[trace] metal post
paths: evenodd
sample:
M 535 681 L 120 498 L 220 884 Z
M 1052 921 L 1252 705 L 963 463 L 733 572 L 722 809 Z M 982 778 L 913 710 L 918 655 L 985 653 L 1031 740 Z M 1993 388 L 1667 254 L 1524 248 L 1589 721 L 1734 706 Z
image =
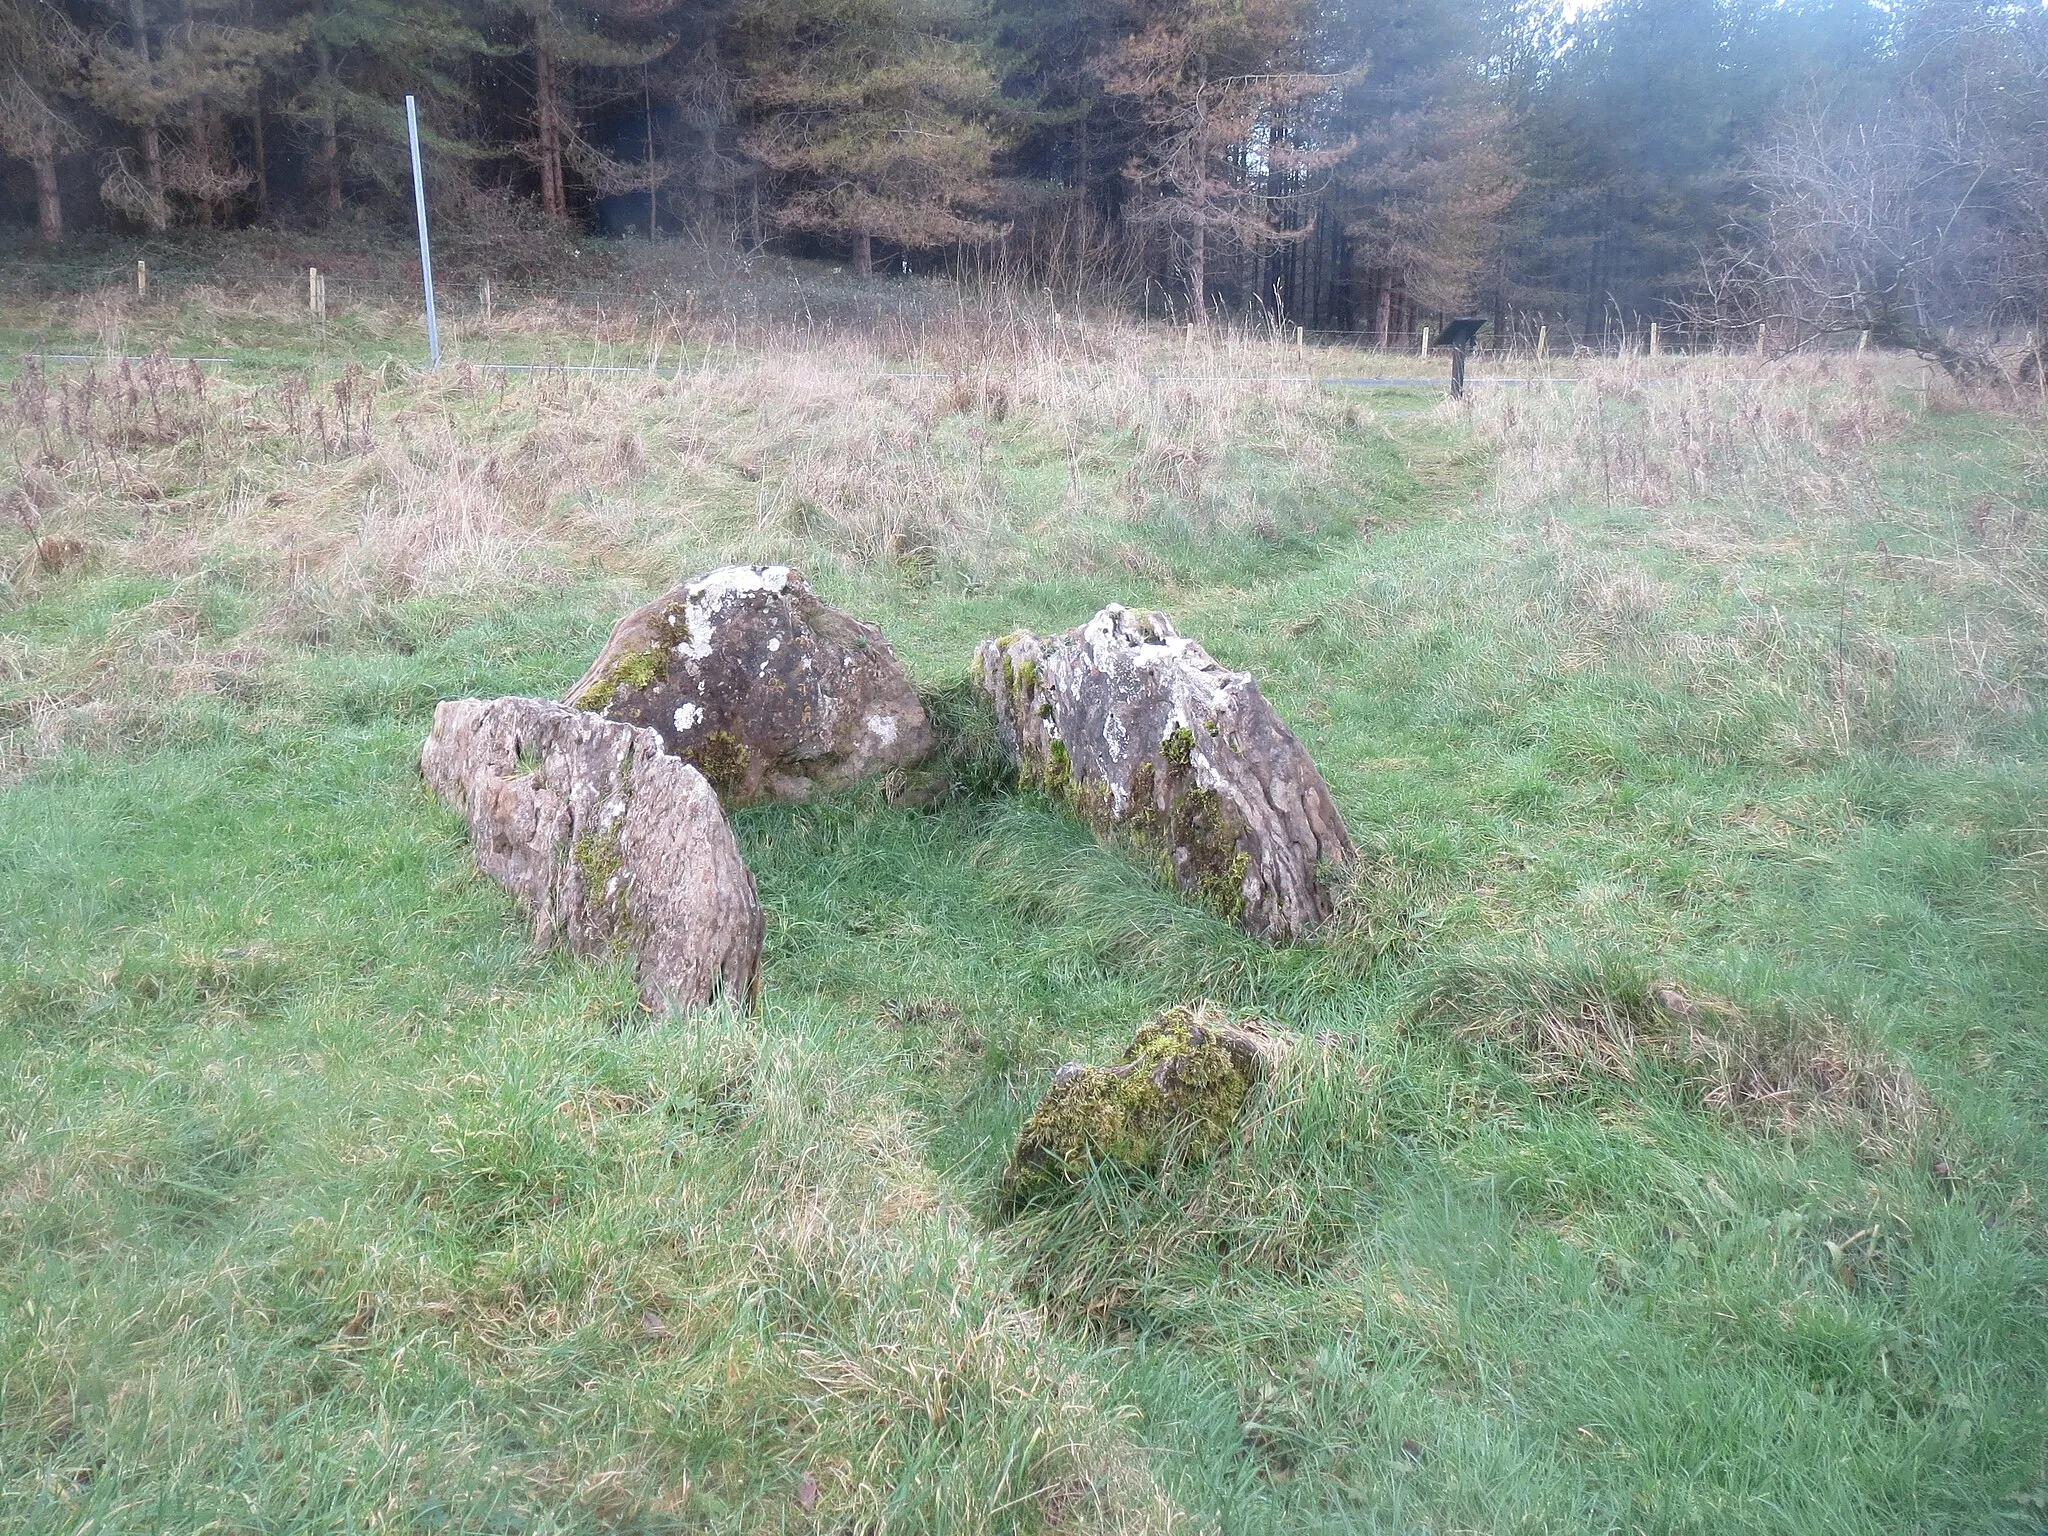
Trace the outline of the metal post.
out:
M 424 292 L 430 363 L 437 370 L 441 362 L 434 295 L 425 194 L 422 170 L 415 98 L 408 94 L 406 104 Z

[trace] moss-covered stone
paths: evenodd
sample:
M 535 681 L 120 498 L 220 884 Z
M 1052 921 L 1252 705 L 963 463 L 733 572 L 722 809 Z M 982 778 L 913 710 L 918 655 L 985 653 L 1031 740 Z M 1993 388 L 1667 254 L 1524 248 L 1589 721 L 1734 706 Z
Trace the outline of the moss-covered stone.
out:
M 643 1000 L 654 1009 L 696 1008 L 723 994 L 736 1002 L 756 996 L 764 922 L 753 881 L 715 795 L 702 777 L 662 751 L 652 734 L 560 702 L 513 697 L 494 700 L 451 700 L 439 705 L 420 759 L 421 776 L 439 797 L 467 817 L 477 867 L 512 893 L 526 910 L 536 945 L 565 944 L 581 956 L 629 955 Z
M 735 566 L 712 571 L 621 617 L 597 659 L 570 692 L 570 702 L 581 709 L 657 732 L 666 751 L 694 764 L 715 784 L 726 806 L 811 798 L 814 793 L 842 789 L 867 775 L 914 768 L 930 749 L 932 733 L 913 686 L 878 629 L 822 603 L 799 573 L 780 566 Z
M 1070 1185 L 1097 1164 L 1113 1163 L 1144 1172 L 1156 1172 L 1174 1157 L 1208 1155 L 1228 1141 L 1250 1090 L 1286 1046 L 1277 1033 L 1256 1024 L 1232 1025 L 1212 1003 L 1175 1007 L 1141 1027 L 1119 1063 L 1108 1067 L 1064 1066 L 1023 1128 L 999 1190 L 1002 1203 L 1010 1209 Z
M 1318 876 L 1323 863 L 1349 859 L 1352 847 L 1321 775 L 1246 674 L 1226 671 L 1162 617 L 1111 606 L 1078 629 L 1048 639 L 1024 633 L 985 642 L 976 653 L 977 682 L 998 713 L 999 732 L 1022 787 L 1043 791 L 1085 818 L 1098 835 L 1125 845 L 1177 890 L 1252 934 L 1280 942 L 1297 940 L 1328 914 L 1329 900 Z

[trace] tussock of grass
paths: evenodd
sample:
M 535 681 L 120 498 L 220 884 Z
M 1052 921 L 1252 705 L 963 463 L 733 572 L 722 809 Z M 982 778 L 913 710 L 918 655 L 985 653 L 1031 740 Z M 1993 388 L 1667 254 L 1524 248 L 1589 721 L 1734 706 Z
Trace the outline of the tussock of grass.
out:
M 1464 1037 L 1502 1040 L 1519 1049 L 1523 1075 L 1547 1092 L 1567 1091 L 1588 1071 L 1629 1083 L 1647 1069 L 1669 1073 L 1705 1107 L 1725 1111 L 1746 1124 L 1789 1131 L 1820 1124 L 1846 1124 L 1880 1145 L 1911 1146 L 1924 1125 L 1926 1098 L 1909 1070 L 1853 1043 L 1840 1022 L 1815 1009 L 1756 1014 L 1609 958 L 1540 965 L 1521 960 L 1436 967 L 1420 1014 Z

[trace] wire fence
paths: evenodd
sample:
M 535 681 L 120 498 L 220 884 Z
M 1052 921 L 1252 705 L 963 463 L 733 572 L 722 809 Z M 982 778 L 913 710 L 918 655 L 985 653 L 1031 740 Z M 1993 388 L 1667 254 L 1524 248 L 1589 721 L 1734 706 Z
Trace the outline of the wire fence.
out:
M 360 364 L 360 360 L 333 358 L 302 363 L 247 357 L 160 353 L 93 353 L 36 351 L 17 354 L 21 361 L 42 365 L 87 366 L 158 363 L 184 367 L 216 368 L 269 374 L 339 372 Z M 666 369 L 643 365 L 580 364 L 556 362 L 453 361 L 445 364 L 447 371 L 539 376 L 595 375 L 651 378 L 678 377 L 697 371 L 701 364 L 684 361 Z M 1379 377 L 1280 373 L 1258 375 L 1263 380 L 1320 387 L 1368 390 L 1442 390 L 1447 380 L 1439 376 Z M 1531 387 L 1561 382 L 1555 377 L 1498 377 L 1473 375 L 1466 379 L 1467 386 Z M 1227 382 L 1242 375 L 1174 372 L 1146 374 L 1149 384 Z M 957 376 L 944 370 L 878 369 L 876 378 L 947 381 Z
M 924 324 L 955 304 L 984 302 L 971 282 L 927 278 L 911 284 L 843 276 L 782 261 L 729 260 L 714 268 L 678 260 L 664 265 L 643 260 L 616 265 L 599 280 L 490 276 L 458 269 L 436 274 L 440 313 L 459 324 L 569 307 L 601 316 L 627 311 L 704 320 L 717 313 L 740 330 L 778 325 L 853 324 L 870 321 Z M 355 269 L 361 253 L 339 254 L 337 266 L 238 275 L 173 249 L 135 259 L 0 261 L 0 292 L 79 297 L 101 291 L 168 308 L 192 297 L 268 298 L 338 319 L 354 308 L 419 306 L 422 298 L 419 273 L 407 262 L 382 275 Z M 1556 334 L 1518 318 L 1505 335 L 1485 331 L 1467 352 L 1476 361 L 1542 361 L 1633 354 L 1688 356 L 1739 351 L 1727 337 L 1657 326 L 1585 340 L 1561 327 Z M 1302 327 L 1271 311 L 1249 310 L 1226 323 L 1299 347 L 1385 358 L 1438 356 L 1434 326 L 1379 334 L 1376 328 Z M 1090 306 L 1019 288 L 994 301 L 1053 323 L 1088 323 Z M 1362 388 L 1376 380 L 1348 380 Z

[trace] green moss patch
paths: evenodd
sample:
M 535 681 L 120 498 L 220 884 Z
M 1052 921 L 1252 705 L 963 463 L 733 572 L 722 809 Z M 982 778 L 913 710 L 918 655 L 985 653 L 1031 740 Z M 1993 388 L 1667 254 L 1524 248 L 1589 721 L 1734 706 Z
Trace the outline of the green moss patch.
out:
M 669 653 L 663 645 L 657 644 L 644 650 L 627 653 L 618 658 L 599 680 L 583 691 L 576 702 L 579 708 L 595 712 L 605 711 L 624 690 L 644 690 L 652 686 L 662 675 Z
M 731 732 L 715 731 L 708 734 L 684 756 L 701 772 L 724 800 L 744 786 L 751 754 L 747 745 Z

